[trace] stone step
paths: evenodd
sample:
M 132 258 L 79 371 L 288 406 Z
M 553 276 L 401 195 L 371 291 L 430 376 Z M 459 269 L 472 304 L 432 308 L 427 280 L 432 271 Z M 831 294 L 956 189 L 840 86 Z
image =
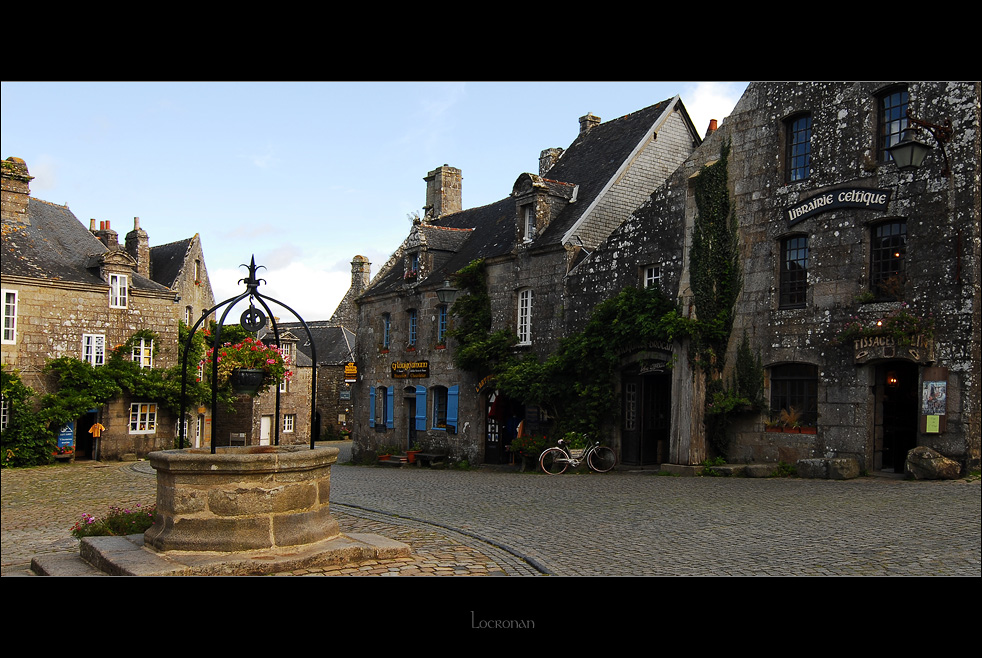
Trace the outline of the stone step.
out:
M 411 550 L 407 544 L 369 533 L 351 533 L 313 544 L 239 553 L 230 553 L 171 551 L 160 553 L 144 546 L 143 535 L 132 535 L 125 537 L 89 537 L 82 540 L 79 553 L 55 554 L 35 557 L 31 564 L 32 573 L 41 576 L 190 576 L 215 575 L 256 575 L 281 572 L 326 565 L 355 564 L 369 560 L 390 559 L 410 556 Z

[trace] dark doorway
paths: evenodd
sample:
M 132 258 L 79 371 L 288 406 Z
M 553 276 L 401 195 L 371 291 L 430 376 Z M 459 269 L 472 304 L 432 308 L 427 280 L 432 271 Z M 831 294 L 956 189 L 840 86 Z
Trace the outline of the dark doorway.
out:
M 903 361 L 890 361 L 876 365 L 876 388 L 878 405 L 877 434 L 880 451 L 880 465 L 883 470 L 891 470 L 900 474 L 904 470 L 907 452 L 916 446 L 918 423 L 918 369 L 916 364 Z
M 656 371 L 638 375 L 625 376 L 622 381 L 622 440 L 620 460 L 624 464 L 637 466 L 656 465 L 667 461 L 670 435 L 671 401 L 671 375 L 665 371 Z
M 485 444 L 484 464 L 503 464 L 512 462 L 513 455 L 510 450 L 510 445 L 517 436 L 520 426 L 527 435 L 530 428 L 528 423 L 523 424 L 526 411 L 524 405 L 508 398 L 495 390 L 487 396 L 486 409 Z
M 406 412 L 407 434 L 406 449 L 411 450 L 417 442 L 417 406 L 416 389 L 413 387 L 407 387 L 404 392 L 404 396 Z
M 98 413 L 90 411 L 80 417 L 76 423 L 75 444 L 75 460 L 92 460 L 96 458 L 96 453 L 98 438 L 102 431 L 91 432 L 92 428 L 98 423 Z

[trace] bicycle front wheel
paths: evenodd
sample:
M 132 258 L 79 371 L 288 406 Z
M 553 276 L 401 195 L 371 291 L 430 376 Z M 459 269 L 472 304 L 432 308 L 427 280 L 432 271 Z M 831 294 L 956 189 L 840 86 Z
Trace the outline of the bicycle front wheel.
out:
M 614 452 L 611 448 L 604 446 L 600 446 L 588 455 L 588 466 L 593 470 L 601 473 L 610 471 L 616 465 L 616 456 Z
M 548 449 L 542 453 L 539 460 L 540 466 L 545 473 L 552 475 L 562 474 L 568 468 L 568 458 L 565 452 L 559 448 L 554 447 Z

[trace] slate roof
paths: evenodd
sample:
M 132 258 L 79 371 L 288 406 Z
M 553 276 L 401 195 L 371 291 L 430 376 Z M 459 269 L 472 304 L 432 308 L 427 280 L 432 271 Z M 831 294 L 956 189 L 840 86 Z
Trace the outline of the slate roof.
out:
M 319 365 L 342 365 L 354 360 L 355 334 L 346 328 L 322 322 L 306 323 L 314 340 Z M 298 322 L 278 322 L 277 326 L 281 333 L 288 331 L 298 339 L 297 347 L 298 351 L 298 365 L 304 365 L 308 366 L 312 363 L 311 356 L 310 341 L 302 324 Z
M 568 203 L 535 241 L 536 246 L 558 245 L 565 234 L 591 205 L 635 149 L 658 118 L 669 108 L 675 99 L 669 99 L 619 118 L 602 123 L 579 135 L 543 177 L 547 185 L 570 184 L 578 186 L 576 203 Z M 417 227 L 424 230 L 428 251 L 434 249 L 429 238 L 443 239 L 435 229 L 469 229 L 466 240 L 445 246 L 453 253 L 435 259 L 434 267 L 425 275 L 428 283 L 440 282 L 475 259 L 506 255 L 514 249 L 516 236 L 515 213 L 515 199 L 510 196 L 491 204 L 441 216 L 428 225 Z M 365 292 L 364 297 L 399 290 L 403 284 L 403 270 L 398 261 L 390 261 L 391 266 L 381 271 Z
M 99 275 L 98 257 L 108 251 L 107 247 L 90 232 L 67 207 L 29 197 L 27 214 L 29 225 L 4 221 L 2 227 L 2 273 L 52 281 L 62 281 L 102 286 L 108 285 Z M 129 285 L 134 288 L 148 290 L 166 290 L 166 287 L 134 272 L 130 276 Z
M 150 273 L 153 280 L 168 287 L 173 288 L 184 266 L 186 257 L 193 244 L 194 237 L 162 245 L 155 246 L 150 248 L 150 256 L 151 260 Z

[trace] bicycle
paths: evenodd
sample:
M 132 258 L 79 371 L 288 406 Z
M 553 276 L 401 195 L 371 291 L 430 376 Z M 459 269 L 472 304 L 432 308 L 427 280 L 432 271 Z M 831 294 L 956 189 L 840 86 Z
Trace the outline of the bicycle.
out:
M 576 468 L 585 462 L 591 470 L 602 474 L 609 471 L 616 465 L 616 456 L 613 450 L 597 441 L 584 450 L 580 456 L 574 456 L 564 440 L 560 439 L 557 446 L 548 448 L 541 453 L 539 460 L 540 466 L 545 473 L 552 475 L 564 474 L 568 467 Z

